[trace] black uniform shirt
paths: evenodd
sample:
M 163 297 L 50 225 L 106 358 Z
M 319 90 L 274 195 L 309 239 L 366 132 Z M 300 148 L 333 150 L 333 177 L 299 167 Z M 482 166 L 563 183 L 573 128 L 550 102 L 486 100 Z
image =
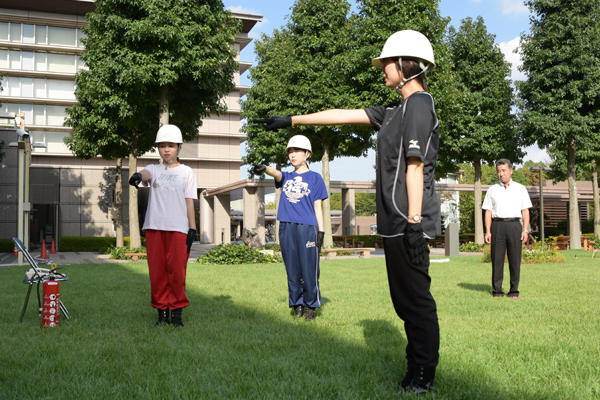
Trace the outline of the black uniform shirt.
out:
M 435 113 L 433 98 L 427 92 L 416 92 L 400 103 L 365 109 L 370 120 L 379 130 L 377 142 L 377 168 L 376 179 L 377 201 L 377 220 L 378 230 L 381 236 L 388 237 L 403 235 L 407 227 L 408 205 L 406 182 L 407 157 L 419 157 L 424 164 L 424 188 L 422 208 L 422 226 L 425 237 L 431 238 L 435 237 L 440 205 L 435 189 L 434 175 L 439 144 L 439 122 Z

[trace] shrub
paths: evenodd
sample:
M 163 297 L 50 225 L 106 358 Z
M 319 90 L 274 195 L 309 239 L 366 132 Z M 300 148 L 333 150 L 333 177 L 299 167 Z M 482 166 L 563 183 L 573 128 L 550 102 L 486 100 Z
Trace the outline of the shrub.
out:
M 523 249 L 521 262 L 524 264 L 553 263 L 564 262 L 565 257 L 556 250 L 556 239 L 552 238 L 542 241 L 537 241 L 531 246 L 529 250 Z M 491 245 L 484 245 L 483 251 L 484 253 L 480 261 L 488 263 L 491 262 Z M 508 262 L 507 256 L 505 256 L 505 263 Z
M 125 253 L 146 253 L 146 248 L 144 247 L 130 249 L 129 247 L 111 247 L 105 251 L 106 254 L 110 254 L 110 259 L 125 259 L 123 260 L 131 259 L 131 256 L 125 256 Z M 147 256 L 140 256 L 139 259 L 145 259 Z
M 12 240 L 8 239 L 4 239 L 0 240 L 0 253 L 12 253 L 14 249 L 14 243 Z
M 461 245 L 460 244 L 459 251 L 462 252 L 479 252 L 483 251 L 483 249 L 484 245 L 480 245 L 474 242 L 467 242 Z
M 273 250 L 279 252 L 281 252 L 281 248 L 279 244 L 277 243 L 272 243 L 274 244 L 265 245 L 263 248 L 266 250 Z
M 244 244 L 219 244 L 204 254 L 196 260 L 197 263 L 205 265 L 210 264 L 224 264 L 228 265 L 243 264 L 272 263 L 282 262 L 282 259 L 280 255 L 268 255 L 260 253 L 257 249 L 248 246 Z
M 375 247 L 375 243 L 373 243 L 377 240 L 381 240 L 381 236 L 377 235 L 352 235 L 355 237 L 355 241 L 363 241 L 364 243 L 364 247 Z M 334 238 L 341 236 L 339 235 L 333 235 Z M 345 236 L 352 236 L 350 235 L 342 235 Z
M 116 237 L 77 237 L 64 236 L 59 239 L 59 248 L 61 252 L 105 252 L 112 247 L 116 246 Z M 130 237 L 124 237 L 124 246 L 129 248 L 130 241 Z M 145 238 L 141 238 L 142 245 L 145 245 Z

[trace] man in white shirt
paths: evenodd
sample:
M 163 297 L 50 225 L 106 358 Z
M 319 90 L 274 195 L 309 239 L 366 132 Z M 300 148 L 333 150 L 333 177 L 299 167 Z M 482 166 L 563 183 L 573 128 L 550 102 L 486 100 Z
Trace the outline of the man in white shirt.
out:
M 491 254 L 493 274 L 492 279 L 492 293 L 495 299 L 504 296 L 502 288 L 505 254 L 508 253 L 510 277 L 510 290 L 507 295 L 516 301 L 519 297 L 518 284 L 519 286 L 522 244 L 527 243 L 529 222 L 529 210 L 532 204 L 525 186 L 513 181 L 511 177 L 513 172 L 512 163 L 507 159 L 501 159 L 496 162 L 496 169 L 500 182 L 489 189 L 486 194 L 482 207 L 485 211 L 485 225 L 486 229 L 485 242 L 491 244 Z

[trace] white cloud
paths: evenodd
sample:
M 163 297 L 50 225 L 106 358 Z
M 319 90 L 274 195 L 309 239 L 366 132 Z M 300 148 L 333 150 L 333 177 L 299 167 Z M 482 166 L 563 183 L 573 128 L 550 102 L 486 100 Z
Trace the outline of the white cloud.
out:
M 504 15 L 511 14 L 519 15 L 524 14 L 528 14 L 529 11 L 523 0 L 501 0 L 499 1 L 502 12 Z
M 549 165 L 550 161 L 550 157 L 545 149 L 540 149 L 537 145 L 533 145 L 524 149 L 527 154 L 523 157 L 523 163 L 527 162 L 527 161 L 531 160 L 535 162 L 544 162 Z
M 516 37 L 516 38 L 508 42 L 503 42 L 499 44 L 500 49 L 504 55 L 507 61 L 512 64 L 511 69 L 511 77 L 513 81 L 520 80 L 526 80 L 526 77 L 524 73 L 519 71 L 518 67 L 522 65 L 522 62 L 520 53 L 515 53 L 514 50 L 519 49 L 520 43 L 520 37 Z

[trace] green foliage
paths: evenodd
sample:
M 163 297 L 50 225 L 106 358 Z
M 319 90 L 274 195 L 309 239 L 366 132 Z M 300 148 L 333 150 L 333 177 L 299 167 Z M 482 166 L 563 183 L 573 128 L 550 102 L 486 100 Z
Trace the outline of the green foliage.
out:
M 565 257 L 556 249 L 556 238 L 549 238 L 542 241 L 535 241 L 528 251 L 525 246 L 523 246 L 522 255 L 522 264 L 556 263 L 561 263 L 565 261 Z M 484 255 L 481 258 L 481 262 L 487 263 L 491 263 L 491 246 L 487 245 L 484 245 L 483 250 Z M 506 255 L 505 257 L 505 263 L 509 263 Z
M 0 239 L 0 253 L 12 253 L 14 249 L 14 242 L 10 239 Z
M 253 248 L 244 244 L 219 244 L 204 254 L 196 260 L 196 263 L 205 265 L 212 264 L 234 265 L 239 264 L 255 264 L 278 263 L 283 261 L 280 255 L 269 255 L 260 253 L 257 249 Z
M 596 235 L 595 237 L 594 235 L 594 241 L 595 241 L 594 245 L 594 249 L 600 249 L 600 237 Z
M 346 236 L 353 236 L 355 237 L 355 241 L 360 241 L 364 242 L 364 247 L 375 247 L 375 241 L 379 240 L 383 240 L 382 239 L 380 235 L 343 235 Z M 341 238 L 338 236 L 333 236 L 335 242 L 336 240 L 337 242 L 336 238 Z M 331 247 L 334 248 L 336 247 Z
M 355 216 L 371 216 L 375 215 L 376 211 L 376 195 L 373 193 L 355 193 Z M 342 210 L 342 198 L 340 192 L 334 192 L 330 194 L 331 210 Z
M 475 243 L 476 242 L 467 242 L 460 245 L 459 250 L 461 252 L 482 252 L 483 250 L 484 245 L 480 245 Z
M 64 236 L 59 238 L 59 250 L 62 252 L 102 252 L 106 253 L 107 249 L 116 246 L 116 238 L 112 237 L 74 237 Z M 125 236 L 124 241 L 125 246 L 129 248 L 130 238 Z M 142 244 L 145 244 L 145 238 L 142 238 Z
M 475 233 L 474 224 L 474 197 L 473 193 L 467 192 L 459 192 L 460 199 L 459 203 L 460 223 L 460 234 L 469 233 Z
M 106 254 L 110 254 L 110 259 L 119 259 L 126 260 L 131 259 L 131 256 L 126 256 L 125 253 L 146 253 L 146 248 L 144 247 L 130 249 L 129 247 L 110 247 L 106 252 Z M 147 256 L 140 256 L 139 259 L 145 259 Z
M 281 252 L 281 248 L 280 244 L 276 243 L 272 243 L 274 244 L 269 244 L 262 247 L 266 250 L 273 250 L 277 252 Z
M 520 161 L 523 155 L 520 149 L 521 139 L 515 129 L 515 120 L 511 113 L 512 99 L 512 90 L 510 76 L 510 67 L 499 47 L 495 43 L 495 35 L 488 33 L 482 18 L 478 16 L 476 20 L 469 18 L 462 20 L 458 32 L 451 26 L 449 30 L 449 40 L 454 62 L 453 71 L 457 79 L 454 83 L 459 91 L 460 102 L 454 104 L 456 108 L 447 122 L 447 130 L 442 139 L 444 151 L 456 162 L 467 162 L 484 160 L 490 163 L 501 158 L 507 158 L 514 162 Z
M 101 154 L 105 159 L 124 158 L 131 154 L 138 156 L 152 149 L 159 124 L 159 97 L 164 96 L 168 102 L 169 122 L 180 127 L 186 141 L 195 138 L 204 118 L 211 113 L 222 114 L 226 109 L 219 101 L 234 89 L 233 75 L 236 68 L 235 51 L 230 48 L 234 37 L 239 31 L 241 24 L 229 11 L 224 11 L 221 0 L 198 1 L 190 0 L 142 0 L 131 2 L 107 0 L 97 2 L 95 11 L 86 15 L 89 25 L 83 28 L 87 38 L 82 40 L 86 46 L 81 56 L 89 70 L 83 69 L 76 75 L 76 96 L 78 103 L 68 110 L 65 124 L 73 127 L 73 134 L 64 141 L 79 158 L 90 158 Z

